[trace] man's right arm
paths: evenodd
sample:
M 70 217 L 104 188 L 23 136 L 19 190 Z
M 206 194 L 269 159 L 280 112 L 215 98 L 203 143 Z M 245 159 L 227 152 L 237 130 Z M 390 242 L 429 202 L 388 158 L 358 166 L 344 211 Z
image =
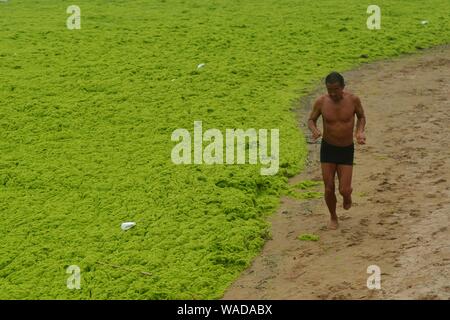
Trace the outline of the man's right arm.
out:
M 312 134 L 312 138 L 315 140 L 321 136 L 321 133 L 317 127 L 316 123 L 318 118 L 321 114 L 322 97 L 319 97 L 314 103 L 313 108 L 310 114 L 308 121 L 308 128 L 311 130 Z

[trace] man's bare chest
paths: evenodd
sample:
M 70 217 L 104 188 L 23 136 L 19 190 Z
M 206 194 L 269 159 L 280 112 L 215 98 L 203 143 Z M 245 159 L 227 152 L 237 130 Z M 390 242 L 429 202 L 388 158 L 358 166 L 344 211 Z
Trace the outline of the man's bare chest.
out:
M 324 104 L 321 111 L 324 121 L 328 123 L 343 122 L 349 122 L 354 120 L 355 110 L 355 106 L 349 102 L 345 102 L 347 103 L 342 103 L 338 105 L 334 104 Z

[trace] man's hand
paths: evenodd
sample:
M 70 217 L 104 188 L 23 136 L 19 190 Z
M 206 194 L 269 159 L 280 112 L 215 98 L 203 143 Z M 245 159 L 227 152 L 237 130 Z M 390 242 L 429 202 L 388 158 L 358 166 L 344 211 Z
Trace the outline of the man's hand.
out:
M 366 137 L 364 132 L 357 132 L 356 135 L 356 139 L 358 144 L 365 144 L 366 140 Z
M 312 136 L 313 140 L 316 140 L 322 135 L 320 131 L 319 130 L 315 130 L 312 132 Z

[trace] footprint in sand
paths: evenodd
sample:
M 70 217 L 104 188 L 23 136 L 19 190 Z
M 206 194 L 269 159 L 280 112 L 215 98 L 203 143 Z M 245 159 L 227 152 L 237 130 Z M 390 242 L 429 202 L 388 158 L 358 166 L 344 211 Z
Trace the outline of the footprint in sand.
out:
M 368 226 L 369 224 L 369 220 L 367 219 L 361 219 L 359 223 L 360 225 L 364 226 Z
M 413 217 L 418 217 L 420 215 L 420 211 L 416 209 L 411 209 L 411 211 L 409 213 L 410 216 Z
M 433 182 L 431 183 L 433 184 L 438 184 L 446 182 L 447 180 L 443 178 L 441 178 Z
M 347 245 L 347 247 L 353 246 L 359 244 L 360 244 L 364 237 L 363 233 L 360 231 L 355 231 L 347 237 L 347 239 L 349 242 Z

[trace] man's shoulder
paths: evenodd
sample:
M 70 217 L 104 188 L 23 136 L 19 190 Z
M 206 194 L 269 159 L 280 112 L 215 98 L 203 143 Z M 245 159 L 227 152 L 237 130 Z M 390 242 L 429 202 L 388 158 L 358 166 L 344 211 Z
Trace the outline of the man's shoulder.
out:
M 324 94 L 320 95 L 320 96 L 316 98 L 315 102 L 315 106 L 316 105 L 322 106 L 325 100 L 327 95 L 325 94 Z
M 351 92 L 347 91 L 345 92 L 349 100 L 355 103 L 359 103 L 360 102 L 360 98 L 355 94 Z

